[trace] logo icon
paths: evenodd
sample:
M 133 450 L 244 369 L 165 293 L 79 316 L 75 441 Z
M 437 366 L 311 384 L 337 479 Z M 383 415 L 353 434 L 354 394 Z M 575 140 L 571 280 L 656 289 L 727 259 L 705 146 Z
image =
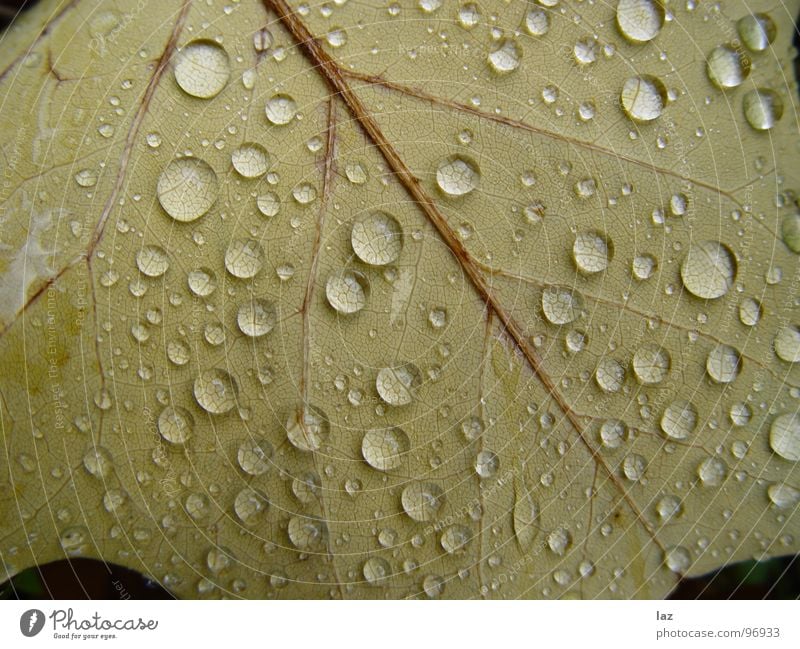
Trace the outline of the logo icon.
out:
M 27 637 L 32 637 L 37 635 L 42 629 L 45 623 L 45 615 L 41 610 L 35 609 L 31 609 L 24 612 L 20 618 L 20 629 L 23 635 Z

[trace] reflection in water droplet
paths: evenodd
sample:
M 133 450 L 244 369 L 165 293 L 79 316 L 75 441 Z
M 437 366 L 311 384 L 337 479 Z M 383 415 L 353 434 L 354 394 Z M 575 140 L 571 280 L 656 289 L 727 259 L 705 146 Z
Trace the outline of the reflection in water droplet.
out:
M 277 94 L 270 98 L 266 103 L 265 111 L 267 119 L 274 125 L 285 125 L 291 122 L 295 117 L 297 113 L 297 106 L 295 100 L 288 95 L 282 94 Z
M 89 474 L 97 478 L 105 478 L 109 476 L 113 468 L 113 461 L 110 453 L 103 446 L 94 446 L 86 452 L 83 458 L 83 463 L 84 467 Z
M 660 0 L 620 0 L 617 6 L 616 16 L 617 24 L 622 35 L 634 43 L 643 43 L 651 40 L 659 34 L 664 22 L 665 12 Z
M 667 94 L 664 85 L 658 78 L 648 75 L 628 78 L 624 83 L 620 98 L 623 109 L 631 119 L 644 122 L 655 120 L 662 114 L 666 102 Z
M 480 179 L 480 172 L 477 164 L 461 157 L 451 156 L 441 161 L 437 168 L 436 177 L 439 188 L 446 194 L 452 196 L 461 196 L 469 193 L 478 187 Z
M 635 375 L 642 384 L 647 385 L 656 385 L 665 379 L 670 369 L 671 362 L 668 352 L 663 348 L 651 345 L 645 345 L 636 351 L 633 358 L 633 367 Z
M 236 404 L 238 392 L 238 386 L 232 376 L 223 370 L 214 368 L 209 370 L 205 370 L 199 374 L 194 383 L 194 395 L 199 405 L 208 412 L 214 414 L 222 414 L 231 410 Z
M 397 469 L 400 465 L 405 454 L 409 451 L 410 443 L 408 436 L 402 429 L 396 427 L 392 428 L 370 430 L 364 435 L 361 448 L 363 457 L 368 464 L 379 471 L 388 471 Z
M 268 507 L 268 503 L 265 497 L 252 488 L 246 487 L 237 494 L 234 500 L 234 512 L 244 525 L 252 525 L 256 523 L 259 517 Z
M 778 415 L 773 421 L 770 430 L 769 442 L 773 451 L 783 458 L 795 462 L 800 461 L 800 415 L 796 412 Z
M 205 161 L 192 157 L 173 159 L 160 175 L 157 185 L 157 196 L 162 207 L 175 221 L 184 222 L 193 221 L 206 214 L 217 198 L 218 190 L 218 178 L 212 168 Z
M 248 279 L 253 277 L 259 273 L 263 265 L 264 253 L 262 246 L 256 241 L 252 239 L 234 239 L 230 244 L 225 254 L 224 262 L 227 270 L 233 276 L 242 279 Z
M 632 481 L 638 481 L 643 477 L 646 467 L 646 462 L 644 457 L 638 454 L 630 454 L 623 460 L 623 472 L 626 478 Z
M 351 243 L 354 251 L 361 260 L 370 265 L 386 265 L 397 260 L 403 247 L 403 236 L 401 227 L 396 218 L 382 211 L 377 211 L 358 218 L 353 224 L 351 232 Z
M 749 14 L 740 19 L 737 24 L 738 30 L 741 40 L 749 50 L 756 52 L 760 52 L 766 50 L 775 38 L 777 29 L 774 22 L 768 15 L 761 13 Z
M 560 287 L 548 287 L 543 290 L 542 295 L 542 309 L 547 320 L 553 324 L 559 325 L 568 324 L 574 321 L 580 314 L 583 308 L 583 301 L 580 295 L 576 292 L 566 288 Z
M 656 259 L 652 255 L 644 254 L 635 257 L 633 261 L 632 270 L 635 278 L 642 281 L 649 279 L 652 275 L 657 265 Z
M 677 400 L 668 405 L 663 414 L 660 423 L 661 429 L 667 437 L 677 440 L 683 440 L 689 437 L 694 431 L 697 425 L 698 415 L 696 408 L 692 403 L 684 400 Z
M 267 300 L 260 298 L 254 298 L 240 305 L 237 314 L 237 323 L 241 332 L 250 337 L 257 337 L 262 336 L 270 332 L 275 326 L 277 319 L 277 315 L 275 307 L 273 303 Z
M 420 381 L 420 376 L 418 370 L 410 364 L 400 366 L 383 368 L 379 370 L 376 379 L 376 390 L 383 401 L 392 406 L 404 406 L 410 404 L 414 398 L 414 391 Z
M 717 47 L 708 55 L 707 64 L 707 72 L 710 80 L 722 89 L 732 88 L 741 85 L 749 74 L 751 65 L 749 58 L 740 54 L 732 46 L 722 45 Z
M 75 174 L 75 179 L 78 185 L 85 188 L 92 187 L 96 184 L 97 180 L 97 175 L 95 171 L 90 169 L 84 169 Z
M 480 9 L 476 4 L 472 3 L 462 5 L 459 9 L 458 16 L 459 24 L 466 29 L 470 29 L 476 26 L 480 20 Z
M 735 380 L 738 375 L 741 368 L 741 360 L 739 352 L 734 348 L 727 345 L 719 344 L 712 349 L 709 353 L 706 362 L 706 368 L 709 375 L 712 379 L 718 383 L 729 383 Z
M 415 521 L 422 522 L 430 521 L 435 519 L 444 502 L 444 493 L 440 487 L 433 483 L 413 482 L 405 487 L 401 495 L 401 504 L 406 514 Z
M 681 266 L 681 277 L 684 285 L 688 291 L 699 298 L 708 299 L 715 299 L 721 297 L 727 293 L 733 283 L 736 272 L 736 262 L 733 255 L 727 247 L 720 243 L 712 241 L 707 241 L 699 243 L 692 244 Z
M 142 248 L 137 252 L 136 261 L 138 269 L 145 275 L 149 277 L 160 277 L 169 269 L 169 259 L 164 249 L 158 246 L 148 245 Z
M 497 73 L 504 74 L 510 73 L 519 67 L 522 54 L 522 50 L 515 40 L 506 38 L 501 40 L 493 46 L 488 56 L 488 61 L 490 65 Z
M 159 416 L 157 423 L 159 432 L 164 439 L 169 442 L 175 444 L 183 444 L 192 436 L 194 422 L 191 415 L 186 409 L 176 406 L 174 407 L 166 407 Z
M 757 130 L 768 130 L 774 127 L 781 118 L 783 113 L 783 102 L 778 94 L 771 89 L 761 88 L 747 92 L 743 97 L 742 104 L 745 117 L 751 127 Z
M 617 448 L 623 444 L 627 438 L 627 428 L 623 421 L 617 420 L 607 420 L 600 426 L 600 436 L 602 444 L 607 448 L 612 449 Z
M 348 162 L 345 167 L 345 172 L 346 176 L 350 182 L 356 185 L 361 185 L 367 182 L 368 178 L 367 172 L 363 165 L 359 162 Z
M 577 235 L 573 247 L 573 255 L 577 268 L 583 272 L 591 274 L 604 271 L 608 266 L 611 254 L 610 246 L 605 238 L 597 232 L 584 232 Z
M 526 17 L 526 26 L 528 33 L 534 36 L 544 36 L 549 31 L 550 25 L 548 14 L 541 8 L 530 9 Z
M 234 168 L 240 175 L 248 179 L 263 176 L 267 171 L 269 163 L 269 157 L 266 151 L 261 145 L 253 143 L 245 143 L 234 150 L 231 155 L 231 161 Z
M 216 96 L 226 85 L 230 75 L 230 64 L 227 52 L 218 44 L 207 40 L 193 41 L 182 48 L 176 56 L 174 71 L 175 79 L 181 89 L 188 94 L 195 97 L 206 99 Z
M 366 277 L 357 271 L 343 270 L 331 274 L 326 283 L 326 297 L 330 305 L 338 312 L 342 314 L 351 314 L 360 311 L 366 304 L 368 288 L 368 283 Z

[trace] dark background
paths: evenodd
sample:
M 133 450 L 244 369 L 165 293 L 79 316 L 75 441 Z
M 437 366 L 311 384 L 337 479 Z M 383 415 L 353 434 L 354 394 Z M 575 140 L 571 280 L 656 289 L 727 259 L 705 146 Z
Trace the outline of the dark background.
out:
M 0 599 L 119 599 L 120 592 L 129 594 L 131 599 L 168 599 L 174 597 L 158 583 L 145 577 L 139 573 L 116 565 L 90 559 L 72 559 L 59 561 L 26 570 L 0 586 Z M 749 561 L 728 566 L 702 577 L 682 580 L 671 594 L 669 599 L 800 599 L 800 555 L 791 555 L 761 562 Z M 0 0 L 0 30 L 4 29 L 18 13 L 33 5 L 36 0 Z M 795 77 L 800 79 L 800 56 L 795 61 Z M 800 33 L 796 30 L 794 39 L 796 48 L 800 51 Z

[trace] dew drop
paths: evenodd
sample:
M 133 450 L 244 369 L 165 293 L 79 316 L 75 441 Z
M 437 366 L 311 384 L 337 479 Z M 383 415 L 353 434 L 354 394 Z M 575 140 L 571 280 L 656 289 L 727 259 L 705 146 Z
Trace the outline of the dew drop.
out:
M 257 209 L 265 216 L 270 217 L 276 216 L 280 209 L 281 204 L 280 199 L 274 192 L 267 192 L 258 196 L 256 200 Z
M 367 172 L 363 165 L 359 162 L 348 162 L 345 167 L 345 173 L 348 181 L 356 185 L 361 185 L 367 182 L 368 178 Z
M 661 429 L 668 438 L 679 440 L 687 439 L 695 430 L 698 422 L 698 414 L 694 405 L 688 401 L 682 400 L 677 400 L 667 406 L 662 416 L 660 423 Z
M 319 450 L 323 442 L 328 436 L 330 427 L 328 419 L 320 409 L 310 405 L 303 408 L 299 408 L 292 413 L 286 425 L 287 437 L 292 445 L 300 450 L 309 452 Z
M 577 319 L 583 308 L 583 301 L 580 295 L 576 292 L 566 288 L 560 287 L 546 287 L 542 293 L 542 306 L 543 312 L 548 321 L 556 325 L 568 324 Z
M 96 478 L 104 479 L 109 476 L 113 468 L 113 461 L 110 453 L 103 446 L 94 446 L 86 452 L 83 458 L 83 463 L 84 467 L 89 474 Z
M 529 34 L 535 36 L 543 36 L 547 34 L 550 28 L 550 21 L 547 13 L 541 8 L 530 9 L 526 17 L 526 28 Z
M 743 325 L 750 326 L 755 326 L 760 320 L 762 313 L 762 306 L 760 302 L 753 298 L 746 298 L 739 304 L 739 318 Z
M 629 40 L 635 43 L 642 43 L 652 40 L 659 34 L 664 22 L 665 12 L 660 0 L 620 0 L 617 6 L 616 16 L 617 24 L 621 34 Z
M 715 487 L 720 485 L 726 477 L 728 469 L 725 463 L 720 458 L 712 457 L 703 461 L 699 466 L 697 472 L 699 478 L 705 486 Z
M 595 372 L 595 379 L 598 385 L 604 392 L 611 393 L 617 392 L 622 388 L 625 378 L 625 369 L 617 360 L 606 357 L 599 362 Z
M 329 303 L 337 312 L 345 315 L 355 313 L 363 309 L 367 302 L 368 284 L 366 277 L 357 271 L 343 270 L 331 273 L 326 283 L 326 297 Z
M 500 461 L 498 456 L 494 452 L 487 450 L 483 450 L 478 453 L 475 466 L 476 473 L 482 478 L 489 478 L 495 476 L 499 468 Z
M 259 273 L 263 265 L 264 253 L 262 246 L 256 241 L 252 239 L 234 239 L 229 246 L 225 254 L 224 262 L 227 270 L 232 276 L 242 279 L 247 279 L 252 278 Z
M 177 55 L 174 70 L 175 79 L 180 88 L 189 95 L 199 98 L 206 99 L 216 96 L 227 84 L 230 74 L 230 64 L 227 52 L 218 44 L 207 40 L 199 40 L 191 42 L 182 48 Z
M 682 574 L 687 571 L 691 563 L 691 558 L 687 549 L 681 546 L 674 546 L 666 549 L 665 553 L 664 562 L 668 569 L 676 573 Z
M 449 554 L 454 555 L 463 553 L 467 547 L 471 539 L 472 535 L 470 529 L 463 525 L 452 525 L 445 529 L 440 538 L 440 543 L 443 549 Z
M 782 221 L 781 228 L 781 232 L 782 240 L 791 251 L 800 255 L 800 214 L 794 213 L 785 216 Z
M 252 488 L 246 487 L 237 494 L 234 500 L 234 512 L 244 525 L 253 525 L 257 521 L 259 516 L 267 509 L 268 503 L 265 497 Z
M 635 256 L 632 266 L 633 277 L 641 281 L 647 280 L 652 276 L 657 264 L 656 260 L 652 255 L 646 254 Z
M 800 490 L 786 484 L 776 483 L 770 485 L 767 490 L 768 496 L 771 502 L 780 509 L 787 509 L 795 507 L 800 501 Z
M 159 432 L 164 439 L 173 444 L 184 444 L 192 435 L 194 422 L 192 416 L 186 409 L 177 406 L 165 408 L 161 413 L 158 418 L 157 424 Z
M 400 465 L 404 456 L 410 450 L 410 442 L 408 437 L 402 429 L 396 427 L 390 428 L 369 430 L 363 437 L 361 447 L 362 455 L 367 463 L 372 467 L 381 471 L 389 471 L 397 469 Z
M 245 143 L 234 150 L 231 155 L 231 161 L 234 168 L 241 176 L 248 179 L 255 178 L 262 176 L 266 173 L 269 165 L 269 157 L 266 150 L 260 145 L 255 143 Z
M 571 545 L 572 539 L 570 532 L 567 529 L 559 528 L 550 533 L 548 536 L 547 541 L 548 546 L 552 552 L 559 556 L 564 556 L 566 552 Z
M 480 173 L 477 164 L 464 158 L 456 156 L 451 156 L 441 161 L 437 168 L 436 176 L 438 187 L 446 194 L 452 196 L 461 196 L 469 193 L 478 187 L 480 179 Z
M 776 35 L 776 27 L 774 22 L 768 15 L 761 13 L 749 14 L 740 19 L 737 24 L 739 34 L 742 42 L 750 50 L 756 52 L 765 51 L 774 40 Z
M 603 422 L 600 428 L 600 438 L 602 443 L 606 448 L 613 449 L 620 447 L 625 441 L 627 437 L 627 428 L 624 422 L 613 419 Z
M 401 503 L 404 511 L 412 520 L 420 522 L 427 522 L 435 519 L 444 502 L 444 494 L 441 488 L 435 484 L 422 482 L 413 482 L 403 489 L 401 496 Z
M 645 345 L 637 350 L 634 354 L 633 359 L 633 369 L 636 376 L 641 383 L 645 385 L 655 385 L 661 383 L 666 377 L 670 369 L 671 364 L 668 352 L 663 348 L 651 345 Z
M 320 520 L 315 518 L 295 516 L 289 519 L 287 531 L 290 540 L 295 547 L 301 550 L 312 550 L 319 549 L 325 542 L 327 534 L 327 530 L 325 524 Z
M 170 263 L 166 252 L 160 246 L 148 245 L 138 251 L 136 258 L 137 266 L 141 273 L 149 277 L 160 277 L 168 270 Z
M 623 472 L 626 478 L 632 481 L 638 481 L 643 477 L 646 467 L 646 462 L 643 456 L 636 454 L 629 454 L 623 462 Z
M 585 273 L 590 274 L 601 272 L 607 269 L 611 255 L 610 247 L 606 239 L 598 233 L 594 232 L 585 232 L 577 235 L 573 247 L 573 255 L 575 263 L 579 270 Z
M 159 202 L 168 215 L 180 222 L 191 222 L 206 214 L 217 199 L 218 191 L 218 178 L 212 168 L 205 161 L 192 157 L 173 159 L 160 175 L 157 185 L 157 194 Z
M 237 314 L 237 323 L 241 332 L 250 337 L 260 337 L 270 332 L 275 326 L 277 319 L 277 315 L 275 307 L 273 303 L 262 298 L 254 298 L 240 305 Z
M 195 380 L 193 389 L 194 395 L 199 405 L 206 411 L 212 414 L 223 414 L 233 409 L 237 402 L 238 388 L 236 381 L 232 376 L 223 370 L 215 368 L 201 372 Z
M 800 416 L 797 412 L 781 414 L 773 420 L 770 430 L 769 442 L 773 451 L 783 458 L 792 461 L 800 461 Z
M 733 255 L 727 247 L 720 243 L 712 241 L 706 241 L 699 243 L 692 244 L 681 266 L 681 277 L 684 285 L 688 291 L 697 297 L 704 299 L 716 299 L 726 294 L 732 285 L 736 272 L 736 262 Z
M 96 184 L 97 180 L 97 175 L 95 171 L 90 169 L 84 169 L 75 174 L 75 180 L 78 185 L 85 188 L 92 187 Z
M 363 569 L 363 576 L 370 585 L 378 585 L 385 581 L 391 574 L 391 569 L 388 562 L 381 557 L 371 557 L 364 562 Z
M 712 50 L 707 59 L 707 73 L 711 81 L 721 89 L 733 88 L 742 84 L 749 74 L 750 70 L 750 60 L 736 51 L 733 47 L 726 45 L 721 45 Z
M 383 368 L 379 370 L 376 379 L 376 390 L 383 401 L 392 406 L 404 406 L 412 403 L 414 396 L 414 390 L 420 381 L 419 371 L 412 365 L 408 364 L 400 366 Z
M 192 293 L 199 297 L 206 297 L 210 295 L 216 290 L 217 282 L 215 273 L 211 270 L 207 268 L 200 268 L 200 269 L 189 272 L 187 278 L 189 288 Z
M 760 131 L 772 129 L 783 115 L 783 102 L 778 94 L 770 89 L 761 88 L 747 92 L 744 96 L 742 101 L 743 111 L 746 119 L 752 128 Z
M 730 383 L 734 381 L 740 372 L 741 366 L 741 358 L 739 352 L 734 348 L 727 345 L 719 344 L 712 349 L 709 353 L 706 362 L 706 369 L 710 377 L 717 383 Z
M 627 115 L 634 120 L 644 122 L 655 120 L 662 114 L 666 101 L 667 95 L 666 90 L 660 79 L 649 75 L 628 78 L 624 83 L 620 98 L 622 107 Z
M 506 74 L 515 70 L 519 67 L 522 54 L 522 50 L 515 40 L 506 38 L 501 40 L 493 46 L 488 56 L 488 61 L 493 70 L 500 74 Z
M 776 355 L 782 360 L 786 362 L 793 363 L 800 362 L 800 328 L 794 325 L 781 327 L 777 332 L 773 343 Z
M 401 227 L 396 218 L 382 211 L 376 211 L 357 219 L 353 224 L 351 232 L 351 244 L 356 255 L 364 262 L 371 265 L 386 265 L 396 261 L 400 254 L 403 246 L 403 236 Z

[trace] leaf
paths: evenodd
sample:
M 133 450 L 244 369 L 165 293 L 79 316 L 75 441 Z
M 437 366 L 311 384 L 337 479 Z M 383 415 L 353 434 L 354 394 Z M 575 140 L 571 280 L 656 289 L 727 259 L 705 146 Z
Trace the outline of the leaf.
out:
M 0 143 L 3 171 L 0 265 L 2 473 L 0 477 L 0 558 L 7 574 L 67 556 L 97 557 L 147 573 L 180 597 L 663 597 L 682 575 L 696 575 L 730 562 L 798 551 L 800 343 L 796 288 L 800 233 L 796 83 L 791 80 L 793 19 L 799 8 L 762 2 L 678 3 L 632 0 L 609 4 L 439 1 L 305 5 L 281 1 L 118 3 L 42 2 L 3 37 Z

